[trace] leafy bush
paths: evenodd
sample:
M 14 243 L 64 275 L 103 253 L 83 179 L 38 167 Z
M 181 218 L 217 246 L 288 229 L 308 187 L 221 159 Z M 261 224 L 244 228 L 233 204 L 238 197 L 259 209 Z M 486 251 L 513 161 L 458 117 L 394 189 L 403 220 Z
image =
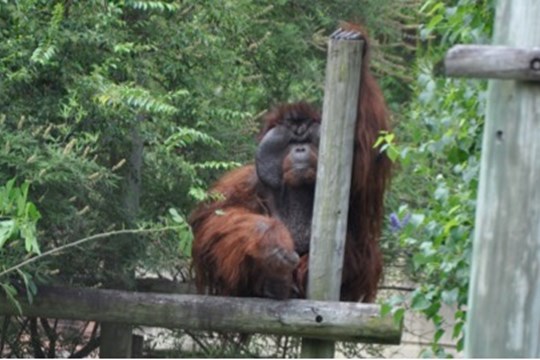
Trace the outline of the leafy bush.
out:
M 457 1 L 441 1 L 427 0 L 422 8 L 428 22 L 420 31 L 428 46 L 421 48 L 416 67 L 417 78 L 414 87 L 415 99 L 409 106 L 406 115 L 397 130 L 400 141 L 400 159 L 402 167 L 394 184 L 397 195 L 389 202 L 394 211 L 390 222 L 396 232 L 391 237 L 396 239 L 402 256 L 407 261 L 409 277 L 419 286 L 407 296 L 395 295 L 383 307 L 383 313 L 392 312 L 396 320 L 400 320 L 404 315 L 406 307 L 421 313 L 433 322 L 436 330 L 431 348 L 423 350 L 425 356 L 448 357 L 439 341 L 445 332 L 444 319 L 440 312 L 442 306 L 447 305 L 455 308 L 452 338 L 457 339 L 457 351 L 463 350 L 463 341 L 470 268 L 470 261 L 479 170 L 480 149 L 484 118 L 486 83 L 478 80 L 457 80 L 434 77 L 433 64 L 438 62 L 450 46 L 459 43 L 484 43 L 488 41 L 493 20 L 493 7 L 490 1 L 461 0 Z
M 40 250 L 37 239 L 36 225 L 41 216 L 35 205 L 28 200 L 29 183 L 26 182 L 17 187 L 13 178 L 0 188 L 0 285 L 9 300 L 13 302 L 16 306 L 19 306 L 15 298 L 17 291 L 13 283 L 10 268 L 21 262 L 28 255 L 39 254 Z M 36 291 L 31 270 L 26 269 L 22 270 L 20 269 L 15 273 L 22 280 L 26 288 L 29 300 L 30 302 Z

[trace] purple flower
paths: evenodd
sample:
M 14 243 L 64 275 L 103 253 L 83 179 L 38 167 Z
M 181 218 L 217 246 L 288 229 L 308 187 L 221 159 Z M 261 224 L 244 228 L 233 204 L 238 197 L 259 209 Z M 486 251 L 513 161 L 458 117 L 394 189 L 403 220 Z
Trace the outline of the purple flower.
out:
M 392 212 L 389 217 L 390 225 L 390 229 L 392 233 L 395 233 L 401 230 L 406 226 L 409 221 L 411 217 L 410 213 L 406 214 L 402 220 L 399 219 L 398 215 L 394 212 Z

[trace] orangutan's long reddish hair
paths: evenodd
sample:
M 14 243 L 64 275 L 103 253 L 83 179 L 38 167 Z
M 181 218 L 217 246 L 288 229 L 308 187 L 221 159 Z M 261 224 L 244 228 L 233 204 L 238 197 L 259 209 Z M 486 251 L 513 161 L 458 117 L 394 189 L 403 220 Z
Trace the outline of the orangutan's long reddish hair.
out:
M 240 296 L 304 297 L 308 267 L 308 253 L 295 254 L 295 236 L 290 224 L 282 214 L 288 213 L 281 201 L 281 197 L 296 191 L 312 191 L 308 184 L 301 189 L 288 187 L 284 182 L 281 192 L 269 191 L 254 165 L 246 165 L 223 176 L 213 187 L 211 192 L 222 194 L 220 199 L 202 204 L 192 214 L 190 221 L 194 234 L 193 261 L 197 284 L 200 291 L 207 289 L 213 294 Z M 382 261 L 378 244 L 383 217 L 383 195 L 389 179 L 391 163 L 386 155 L 373 147 L 380 132 L 389 130 L 388 113 L 380 88 L 370 72 L 366 55 L 363 62 L 354 154 L 354 160 L 341 295 L 341 300 L 370 302 L 374 300 L 382 270 Z M 320 113 L 305 102 L 276 107 L 265 115 L 261 139 L 275 127 L 288 127 L 306 123 L 320 123 Z M 346 24 L 348 30 L 362 30 L 354 25 Z M 276 287 L 290 287 L 283 295 Z

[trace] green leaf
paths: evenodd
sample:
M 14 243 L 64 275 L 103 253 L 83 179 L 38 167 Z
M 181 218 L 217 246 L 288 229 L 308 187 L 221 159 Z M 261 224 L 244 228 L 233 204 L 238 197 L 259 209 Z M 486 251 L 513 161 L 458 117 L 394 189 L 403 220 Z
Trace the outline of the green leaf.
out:
M 462 337 L 458 340 L 458 341 L 456 345 L 456 349 L 459 351 L 463 351 L 464 349 L 464 339 L 466 338 Z
M 393 314 L 393 320 L 396 325 L 401 325 L 401 322 L 402 324 L 405 313 L 405 309 L 403 308 L 397 308 Z
M 411 304 L 411 308 L 415 310 L 420 311 L 427 309 L 431 306 L 431 302 L 426 298 L 424 293 L 420 292 L 416 292 L 413 296 Z
M 20 276 L 23 280 L 25 284 L 26 293 L 29 304 L 32 304 L 33 300 L 33 295 L 36 293 L 31 291 L 31 289 L 36 289 L 35 285 L 31 279 L 31 275 L 19 269 L 17 269 L 17 271 Z
M 173 221 L 180 224 L 184 224 L 185 222 L 184 218 L 181 216 L 175 208 L 169 208 L 169 214 L 170 214 Z
M 433 3 L 437 0 L 426 0 L 420 8 L 419 11 L 421 13 L 425 13 L 428 8 L 433 5 Z
M 0 250 L 3 246 L 11 236 L 16 228 L 16 224 L 14 220 L 10 219 L 6 220 L 1 220 L 0 223 Z
M 41 215 L 34 204 L 29 202 L 29 203 L 26 204 L 26 215 L 27 219 L 34 222 L 40 219 L 41 217 Z
M 383 303 L 381 306 L 381 311 L 380 313 L 383 317 L 387 315 L 392 311 L 392 307 L 391 305 L 387 303 Z
M 20 304 L 16 298 L 17 292 L 15 288 L 10 284 L 4 283 L 0 283 L 0 285 L 3 289 L 9 302 L 11 302 L 17 309 L 17 310 L 21 316 L 22 314 L 22 309 L 20 305 Z
M 432 350 L 428 348 L 424 348 L 426 349 L 422 349 L 420 356 L 420 358 L 425 359 L 431 359 L 435 358 L 434 354 Z
M 39 254 L 40 252 L 39 246 L 37 241 L 35 225 L 32 223 L 25 223 L 20 226 L 20 230 L 21 236 L 25 241 L 25 250 L 30 253 L 33 252 Z
M 439 10 L 444 9 L 445 4 L 443 3 L 445 2 L 439 2 L 429 10 L 430 11 L 426 13 L 426 16 L 430 17 L 434 15 L 433 14 Z
M 198 201 L 202 201 L 206 199 L 207 197 L 207 192 L 203 189 L 199 187 L 194 186 L 189 189 L 188 194 L 193 198 Z
M 424 214 L 418 214 L 418 213 L 412 215 L 409 221 L 410 224 L 415 227 L 418 227 L 424 222 L 425 216 Z
M 465 323 L 463 322 L 456 322 L 453 329 L 452 338 L 454 339 L 461 335 L 462 335 L 462 331 Z
M 441 294 L 441 298 L 444 303 L 448 305 L 451 305 L 456 303 L 458 298 L 459 292 L 459 288 L 455 288 L 451 290 L 444 290 Z
M 404 300 L 405 302 L 405 298 L 403 295 L 397 294 L 398 295 L 393 295 L 388 301 L 389 304 L 393 307 L 403 304 Z
M 392 162 L 397 162 L 395 161 L 399 158 L 400 154 L 397 148 L 393 146 L 392 146 L 388 149 L 387 154 L 387 155 Z
M 443 329 L 439 329 L 435 332 L 434 337 L 434 342 L 437 343 L 438 343 L 440 339 L 441 339 L 445 332 Z
M 193 237 L 191 233 L 187 227 L 186 229 L 182 229 L 180 233 L 180 245 L 179 243 L 180 251 L 184 257 L 190 258 L 192 253 L 192 247 Z
M 443 15 L 439 14 L 435 16 L 434 16 L 427 25 L 426 27 L 430 29 L 434 29 L 444 18 Z
M 429 262 L 430 260 L 430 258 L 424 254 L 422 253 L 417 253 L 413 255 L 413 262 L 415 269 L 418 269 L 423 265 Z
M 445 200 L 448 198 L 449 192 L 448 187 L 447 189 L 445 185 L 441 185 L 441 186 L 437 188 L 434 194 L 435 199 L 440 200 Z

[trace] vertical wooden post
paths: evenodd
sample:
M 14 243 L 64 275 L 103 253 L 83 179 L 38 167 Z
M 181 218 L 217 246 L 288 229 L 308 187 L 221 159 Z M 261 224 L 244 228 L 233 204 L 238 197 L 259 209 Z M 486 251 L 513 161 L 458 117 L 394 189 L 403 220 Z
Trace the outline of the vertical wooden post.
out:
M 329 42 L 325 90 L 321 130 L 318 167 L 310 248 L 310 257 L 308 287 L 308 298 L 316 300 L 339 301 L 346 231 L 353 156 L 353 145 L 360 84 L 363 41 L 356 33 L 356 40 L 348 40 L 331 38 Z M 303 338 L 302 357 L 321 357 L 328 358 L 334 356 L 334 342 Z M 320 315 L 315 321 L 323 323 L 325 319 Z
M 144 117 L 140 114 L 136 119 L 130 131 L 131 143 L 131 149 L 128 156 L 126 173 L 120 196 L 121 209 L 120 213 L 124 220 L 124 224 L 128 227 L 133 228 L 139 211 L 141 191 L 141 173 L 143 162 L 143 156 L 144 144 L 140 127 Z M 100 329 L 100 358 L 132 358 L 132 335 L 133 325 L 111 322 L 102 322 Z M 122 259 L 131 256 L 130 252 L 135 252 L 132 248 L 136 245 L 135 234 L 121 236 L 111 240 L 118 244 L 119 252 L 111 255 L 106 263 L 107 268 L 118 277 L 107 285 L 124 290 L 131 287 L 135 274 L 125 271 Z M 116 164 L 118 159 L 112 163 Z
M 482 158 L 474 243 L 465 349 L 467 357 L 540 357 L 540 83 L 504 80 L 491 80 L 489 84 L 487 114 L 483 141 Z M 540 0 L 498 0 L 496 18 L 494 44 L 529 48 L 540 47 Z M 531 63 L 531 69 L 535 71 L 534 58 Z

